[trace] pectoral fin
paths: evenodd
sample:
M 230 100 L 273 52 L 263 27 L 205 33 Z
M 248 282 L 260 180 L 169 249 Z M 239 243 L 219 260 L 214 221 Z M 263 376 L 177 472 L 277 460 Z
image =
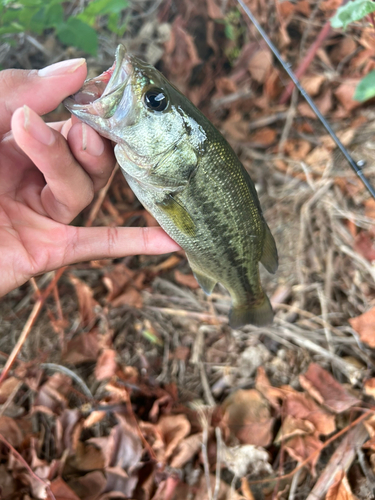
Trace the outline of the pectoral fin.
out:
M 189 236 L 195 236 L 196 232 L 196 228 L 193 220 L 188 212 L 183 205 L 180 204 L 172 195 L 168 195 L 163 201 L 158 203 L 159 208 L 163 210 L 170 218 L 180 231 Z
M 278 267 L 278 257 L 276 245 L 273 237 L 267 224 L 265 222 L 265 234 L 263 248 L 263 252 L 260 261 L 267 271 L 273 274 L 275 273 Z

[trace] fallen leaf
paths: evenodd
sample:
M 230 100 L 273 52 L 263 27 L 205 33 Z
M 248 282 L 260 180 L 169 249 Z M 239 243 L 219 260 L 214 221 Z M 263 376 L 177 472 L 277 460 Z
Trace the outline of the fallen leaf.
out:
M 223 19 L 224 15 L 220 7 L 215 2 L 215 0 L 206 0 L 207 8 L 207 12 L 208 16 L 212 19 Z
M 270 383 L 263 366 L 258 366 L 257 371 L 255 382 L 255 387 L 263 396 L 270 404 L 272 407 L 278 410 L 280 409 L 280 401 L 285 397 L 285 392 L 278 388 L 273 387 Z
M 95 331 L 85 332 L 78 335 L 68 342 L 67 341 L 66 351 L 63 356 L 63 361 L 68 364 L 76 365 L 87 362 L 92 362 L 98 360 L 99 348 L 97 333 L 94 329 Z
M 305 375 L 300 375 L 299 380 L 302 387 L 319 403 L 325 406 L 335 413 L 340 413 L 347 410 L 351 407 L 360 403 L 359 399 L 353 396 L 345 390 L 343 386 L 333 378 L 331 374 L 317 364 L 311 362 Z
M 104 349 L 100 355 L 96 364 L 95 369 L 95 375 L 97 380 L 100 381 L 110 378 L 115 375 L 117 367 L 116 356 L 117 356 L 116 352 L 112 349 Z
M 335 476 L 334 482 L 329 488 L 326 495 L 325 500 L 356 500 L 356 498 L 351 491 L 350 486 L 344 470 L 338 472 Z
M 174 277 L 177 283 L 182 284 L 180 285 L 186 286 L 192 289 L 196 289 L 200 287 L 196 279 L 193 274 L 184 274 L 179 271 L 180 270 L 175 270 L 174 273 Z
M 348 320 L 353 329 L 357 332 L 361 341 L 367 344 L 370 348 L 375 348 L 375 306 L 369 310 L 361 315 L 354 318 Z
M 311 435 L 305 436 L 298 436 L 286 441 L 284 444 L 284 447 L 291 457 L 298 462 L 301 462 L 309 458 L 310 458 L 308 465 L 313 476 L 315 477 L 315 467 L 317 462 L 319 458 L 320 452 L 323 447 L 323 443 L 315 436 Z
M 312 435 L 315 431 L 315 427 L 309 420 L 298 419 L 288 414 L 282 421 L 282 425 L 275 440 L 276 443 L 298 436 Z
M 21 380 L 16 377 L 11 376 L 1 383 L 0 388 L 0 404 L 4 404 L 11 394 L 19 388 L 20 388 L 23 383 L 22 380 Z
M 362 104 L 354 100 L 354 96 L 356 88 L 360 80 L 360 77 L 355 79 L 348 79 L 337 88 L 334 92 L 336 97 L 347 112 L 349 112 Z
M 371 237 L 370 237 L 369 233 L 365 231 L 360 231 L 355 238 L 354 243 L 354 250 L 364 257 L 367 261 L 371 262 L 375 260 L 375 247 Z
M 222 405 L 223 416 L 222 423 L 229 429 L 230 433 L 237 437 L 241 443 L 264 447 L 268 446 L 272 440 L 272 429 L 274 420 L 271 416 L 268 404 L 258 391 L 254 389 L 248 390 L 238 390 L 226 398 Z
M 364 393 L 367 395 L 372 396 L 375 400 L 375 378 L 371 378 L 371 379 L 366 380 L 364 384 Z
M 256 131 L 256 132 L 252 134 L 248 137 L 248 141 L 254 144 L 254 147 L 260 147 L 264 148 L 272 145 L 275 141 L 277 136 L 277 132 L 273 128 L 266 127 Z
M 79 498 L 74 492 L 61 477 L 59 477 L 54 480 L 50 483 L 50 488 L 55 497 L 55 500 L 80 500 Z
M 98 499 L 100 494 L 104 491 L 107 481 L 104 474 L 104 471 L 93 471 L 83 476 L 78 478 L 74 478 L 68 481 L 69 486 L 77 495 L 81 500 L 91 500 Z
M 181 441 L 189 434 L 191 427 L 190 423 L 185 415 L 180 414 L 178 415 L 173 415 L 161 416 L 156 426 L 157 431 L 161 436 L 164 443 L 165 448 L 164 453 L 164 459 L 167 460 L 172 454 Z
M 175 449 L 170 463 L 170 467 L 175 468 L 181 468 L 197 454 L 200 452 L 202 445 L 202 433 L 198 433 L 187 437 L 181 441 Z
M 72 379 L 66 375 L 59 373 L 55 373 L 48 378 L 48 379 L 40 388 L 36 396 L 34 403 L 35 406 L 42 406 L 52 411 L 52 413 L 59 413 L 62 409 L 66 408 L 68 403 L 67 397 L 72 385 Z
M 105 273 L 102 279 L 104 284 L 108 290 L 108 294 L 106 298 L 106 302 L 110 302 L 121 294 L 125 287 L 132 280 L 134 276 L 134 271 L 130 270 L 124 263 L 119 263 L 113 267 L 110 271 Z
M 93 292 L 91 288 L 85 283 L 73 275 L 69 275 L 69 279 L 74 286 L 78 299 L 80 316 L 82 324 L 85 327 L 92 326 L 97 316 L 96 312 L 94 310 L 95 308 L 100 307 L 97 301 L 93 297 Z
M 370 218 L 375 219 L 375 200 L 372 198 L 370 198 L 364 202 L 365 206 L 365 216 Z
M 23 434 L 15 419 L 9 417 L 4 415 L 0 416 L 0 433 L 6 440 L 9 444 L 16 448 L 20 445 L 23 439 Z
M 259 83 L 264 83 L 273 65 L 272 55 L 269 49 L 261 49 L 256 51 L 254 55 L 251 58 L 248 64 L 248 69 L 252 78 Z
M 284 151 L 286 155 L 293 159 L 298 160 L 304 160 L 311 149 L 311 145 L 308 141 L 301 139 L 288 139 L 284 145 Z
M 319 434 L 327 435 L 331 433 L 335 430 L 335 419 L 334 415 L 328 414 L 324 409 L 319 407 L 309 396 L 301 393 L 294 392 L 287 395 L 284 401 L 283 411 L 285 415 L 289 415 L 297 419 L 307 420 L 312 423 Z
M 310 96 L 316 96 L 319 92 L 323 83 L 326 79 L 326 76 L 323 74 L 309 74 L 311 75 L 306 75 L 301 78 L 301 83 L 303 87 Z

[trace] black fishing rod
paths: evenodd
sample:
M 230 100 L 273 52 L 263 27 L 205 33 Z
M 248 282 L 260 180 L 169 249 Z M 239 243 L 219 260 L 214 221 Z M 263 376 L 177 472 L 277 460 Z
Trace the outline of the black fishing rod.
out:
M 363 160 L 356 162 L 354 160 L 317 107 L 312 99 L 303 87 L 292 70 L 290 64 L 286 63 L 277 49 L 273 44 L 257 20 L 242 0 L 237 0 L 237 1 L 273 53 L 280 63 L 283 68 L 313 111 L 321 122 L 336 144 L 348 162 L 351 167 L 358 176 L 373 198 L 375 199 L 375 191 L 370 182 L 364 174 L 362 170 L 364 164 Z

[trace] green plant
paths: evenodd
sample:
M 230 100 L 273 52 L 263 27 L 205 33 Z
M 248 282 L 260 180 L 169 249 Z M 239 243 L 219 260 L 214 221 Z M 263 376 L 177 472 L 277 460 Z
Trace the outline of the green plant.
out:
M 360 20 L 368 16 L 370 16 L 373 25 L 375 25 L 374 18 L 375 6 L 375 2 L 368 0 L 354 0 L 338 8 L 336 14 L 332 17 L 330 21 L 333 28 L 341 28 L 345 30 L 349 24 Z M 356 88 L 354 99 L 360 102 L 363 102 L 374 97 L 375 97 L 375 71 L 372 71 L 360 81 Z
M 41 34 L 47 30 L 53 30 L 60 41 L 64 44 L 73 46 L 92 55 L 96 55 L 98 46 L 98 37 L 94 28 L 99 17 L 107 15 L 107 25 L 108 29 L 119 36 L 123 35 L 127 24 L 118 24 L 119 15 L 128 5 L 127 0 L 96 0 L 90 1 L 83 11 L 75 16 L 66 16 L 63 7 L 64 0 L 0 0 L 0 39 L 9 38 L 14 34 L 20 33 Z

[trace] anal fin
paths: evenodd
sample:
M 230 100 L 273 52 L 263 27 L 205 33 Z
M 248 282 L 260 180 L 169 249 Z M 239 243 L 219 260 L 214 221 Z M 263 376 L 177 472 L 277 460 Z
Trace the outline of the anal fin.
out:
M 213 279 L 199 272 L 192 268 L 193 273 L 198 283 L 203 290 L 207 295 L 211 294 L 217 282 Z
M 267 224 L 265 222 L 265 234 L 264 239 L 263 250 L 262 255 L 260 261 L 267 271 L 273 274 L 277 271 L 278 265 L 278 255 L 276 246 L 275 241 Z

